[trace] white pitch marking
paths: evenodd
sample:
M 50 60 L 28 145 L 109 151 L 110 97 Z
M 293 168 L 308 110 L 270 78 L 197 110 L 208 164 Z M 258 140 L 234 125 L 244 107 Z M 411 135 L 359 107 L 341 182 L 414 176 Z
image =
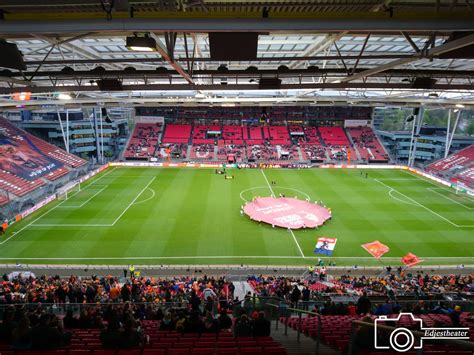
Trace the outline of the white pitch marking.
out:
M 473 210 L 474 208 L 472 208 L 461 203 L 449 197 L 438 192 L 437 192 L 435 188 L 427 188 L 427 190 L 431 191 L 453 202 L 464 207 L 465 208 L 469 210 Z M 446 189 L 441 189 L 444 190 Z M 450 193 L 452 193 L 451 191 Z
M 292 230 L 290 228 L 289 230 L 291 235 L 292 235 L 294 242 L 295 242 L 300 253 L 302 258 L 306 258 L 305 257 L 299 244 Z M 261 171 L 271 192 L 273 197 L 275 197 L 274 191 L 269 183 L 267 178 L 262 168 Z
M 259 187 L 255 187 L 242 190 L 240 194 L 240 198 L 245 202 L 250 202 L 244 198 L 243 195 L 245 192 L 257 189 L 265 189 L 268 187 L 266 186 L 257 186 Z M 277 188 L 279 189 L 288 190 L 294 191 L 300 193 L 304 196 L 309 200 L 311 199 L 310 196 L 306 193 L 300 190 L 292 188 L 278 186 Z
M 441 215 L 427 207 L 413 199 L 393 188 L 378 180 L 379 179 L 374 179 L 374 180 L 388 188 L 394 190 L 398 193 L 411 201 L 415 203 L 420 207 L 424 208 L 425 209 L 444 220 L 454 226 L 458 228 L 463 227 L 474 227 L 474 225 L 472 226 L 461 226 L 455 223 Z
M 275 197 L 274 191 L 273 190 L 262 168 L 261 171 L 269 188 L 273 197 Z
M 137 202 L 133 205 L 137 205 L 148 201 L 149 200 L 150 200 L 155 197 L 155 190 L 150 188 L 148 188 L 146 189 L 152 192 L 152 193 L 151 197 L 149 197 L 146 199 L 142 201 Z
M 392 192 L 397 192 L 396 190 L 392 189 L 390 189 L 389 194 L 392 198 L 406 204 L 417 206 L 417 205 L 410 202 L 404 201 L 392 195 Z
M 302 258 L 306 258 L 302 251 L 302 250 L 292 230 L 293 229 L 289 229 L 290 232 L 297 246 Z
M 137 195 L 134 199 L 125 209 L 114 221 L 112 224 L 113 227 L 127 211 L 136 201 L 140 196 L 153 182 L 156 178 L 156 176 L 154 176 L 148 183 Z
M 453 193 L 453 189 L 451 188 L 446 187 L 443 185 L 436 183 L 425 177 L 420 175 L 417 175 L 411 172 L 406 170 L 403 170 L 401 171 L 411 176 L 431 184 L 432 185 L 436 187 L 447 191 L 451 193 Z M 474 201 L 474 198 L 470 197 L 470 196 L 466 194 L 464 195 L 458 195 L 472 202 Z
M 15 232 L 9 237 L 0 243 L 0 245 L 2 245 L 7 242 L 12 238 L 16 236 L 42 218 L 60 206 L 65 202 L 68 200 L 64 200 L 44 213 L 42 214 L 37 218 L 19 230 Z M 110 171 L 105 173 L 97 179 L 88 185 L 86 187 L 90 186 L 101 180 L 102 178 L 106 176 L 111 172 L 117 168 L 115 167 L 110 170 Z
M 80 208 L 82 207 L 90 201 L 96 196 L 108 187 L 108 185 L 106 185 L 103 187 L 88 199 L 82 203 L 83 204 L 77 206 L 73 205 L 65 206 L 61 206 L 61 208 Z M 88 187 L 91 185 L 87 186 Z M 98 186 L 100 186 L 99 184 Z

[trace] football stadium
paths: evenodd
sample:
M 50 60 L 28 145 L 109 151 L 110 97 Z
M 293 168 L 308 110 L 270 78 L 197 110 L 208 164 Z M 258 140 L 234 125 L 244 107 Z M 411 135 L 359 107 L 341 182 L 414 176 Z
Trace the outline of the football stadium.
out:
M 246 1 L 196 0 L 0 0 L 0 314 L 0 355 L 111 355 L 318 354 L 377 355 L 397 353 L 467 355 L 474 352 L 474 2 L 449 0 L 390 1 L 384 0 Z

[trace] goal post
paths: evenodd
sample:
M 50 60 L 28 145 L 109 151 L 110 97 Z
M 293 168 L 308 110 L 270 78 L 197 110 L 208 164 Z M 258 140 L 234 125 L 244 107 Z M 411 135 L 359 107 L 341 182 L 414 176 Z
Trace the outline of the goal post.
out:
M 81 190 L 81 184 L 78 182 L 74 182 L 66 185 L 58 189 L 56 193 L 57 195 L 58 200 L 67 200 L 72 197 L 79 193 Z

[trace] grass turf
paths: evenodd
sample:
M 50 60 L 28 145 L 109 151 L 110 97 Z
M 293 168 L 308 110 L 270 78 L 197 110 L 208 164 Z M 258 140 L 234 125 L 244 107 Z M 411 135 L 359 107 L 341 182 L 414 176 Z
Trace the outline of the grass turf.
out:
M 0 263 L 63 264 L 239 264 L 306 265 L 313 263 L 318 256 L 312 253 L 318 236 L 337 237 L 338 241 L 333 257 L 325 259 L 336 261 L 337 265 L 380 265 L 359 245 L 378 239 L 392 249 L 382 259 L 386 264 L 399 265 L 401 256 L 411 251 L 423 258 L 426 264 L 474 264 L 474 200 L 464 195 L 456 195 L 453 191 L 405 171 L 384 169 L 370 170 L 330 169 L 281 170 L 232 170 L 235 180 L 227 180 L 210 169 L 132 168 L 111 168 L 83 184 L 81 191 L 70 195 L 68 199 L 52 203 L 10 228 L 4 236 L 0 246 Z M 293 235 L 286 230 L 254 222 L 239 213 L 243 200 L 251 200 L 253 196 L 270 196 L 270 189 L 265 178 L 276 181 L 277 185 L 272 187 L 275 193 L 322 201 L 333 210 L 333 219 L 317 230 L 296 230 Z M 305 258 L 301 256 L 297 242 L 303 251 Z

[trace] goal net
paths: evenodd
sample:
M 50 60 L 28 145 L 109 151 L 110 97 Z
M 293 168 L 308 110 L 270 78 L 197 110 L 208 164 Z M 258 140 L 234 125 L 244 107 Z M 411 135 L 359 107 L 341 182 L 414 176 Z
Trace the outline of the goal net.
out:
M 66 185 L 62 187 L 57 190 L 57 198 L 60 200 L 67 200 L 71 198 L 77 194 L 81 191 L 81 184 L 78 182 L 74 182 Z

